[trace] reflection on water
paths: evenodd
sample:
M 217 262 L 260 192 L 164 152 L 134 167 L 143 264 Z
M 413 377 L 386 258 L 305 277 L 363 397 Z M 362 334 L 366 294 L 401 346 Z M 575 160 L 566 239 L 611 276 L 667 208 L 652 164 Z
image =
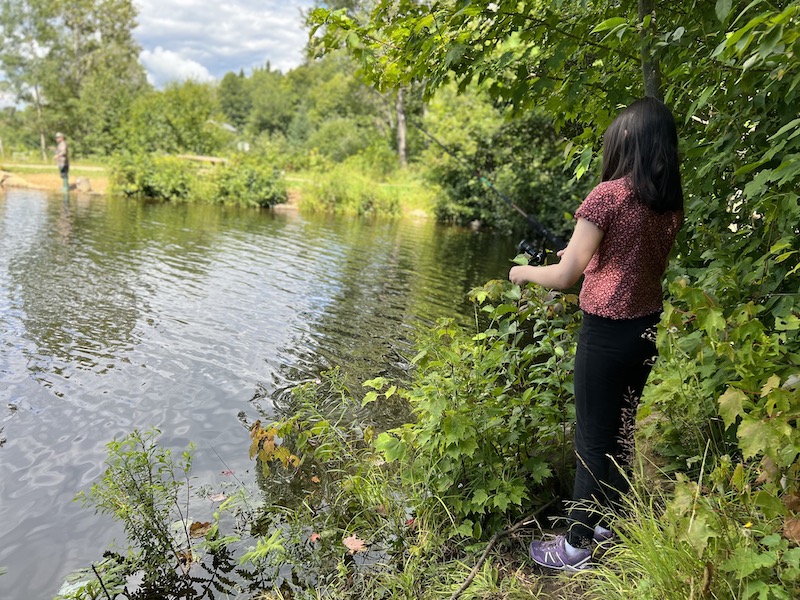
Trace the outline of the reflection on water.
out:
M 98 559 L 104 547 L 120 533 L 108 520 L 88 513 L 71 501 L 77 491 L 88 488 L 102 471 L 106 442 L 135 428 L 160 427 L 163 444 L 177 448 L 196 441 L 195 475 L 213 484 L 224 468 L 247 472 L 247 431 L 240 421 L 272 416 L 274 402 L 294 385 L 338 364 L 356 381 L 382 374 L 401 376 L 407 366 L 415 328 L 440 316 L 470 317 L 465 292 L 490 278 L 505 277 L 515 242 L 421 221 L 371 221 L 305 217 L 296 213 L 133 202 L 97 198 L 51 197 L 32 191 L 12 191 L 0 199 L 0 540 L 0 563 L 9 573 L 0 577 L 0 598 L 51 598 L 68 571 Z

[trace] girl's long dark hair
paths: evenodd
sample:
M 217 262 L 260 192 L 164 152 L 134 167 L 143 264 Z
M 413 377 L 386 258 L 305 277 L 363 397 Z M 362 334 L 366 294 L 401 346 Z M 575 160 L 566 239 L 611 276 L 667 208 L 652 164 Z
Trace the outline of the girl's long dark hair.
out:
M 655 98 L 647 97 L 636 101 L 620 113 L 607 129 L 604 138 L 604 151 L 601 180 L 606 181 L 627 177 L 631 182 L 636 199 L 658 213 L 683 210 L 683 196 L 679 166 L 677 131 L 673 115 L 663 102 Z

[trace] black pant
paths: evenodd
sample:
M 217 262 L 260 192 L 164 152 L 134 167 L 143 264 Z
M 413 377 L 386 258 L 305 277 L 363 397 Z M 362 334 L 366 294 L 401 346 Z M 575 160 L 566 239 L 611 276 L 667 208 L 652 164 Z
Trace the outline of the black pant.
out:
M 578 503 L 570 509 L 568 541 L 574 546 L 587 546 L 599 519 L 597 504 L 612 508 L 629 488 L 623 469 L 631 464 L 634 450 L 633 433 L 638 403 L 657 353 L 655 342 L 655 326 L 659 320 L 659 314 L 628 320 L 614 320 L 585 313 L 579 335 L 575 363 L 574 383 L 577 421 L 575 435 L 577 466 L 573 498 Z

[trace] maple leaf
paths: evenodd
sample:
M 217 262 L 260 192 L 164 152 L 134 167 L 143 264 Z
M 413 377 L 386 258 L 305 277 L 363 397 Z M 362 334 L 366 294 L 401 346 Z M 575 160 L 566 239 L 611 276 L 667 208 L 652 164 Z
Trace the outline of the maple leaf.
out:
M 211 528 L 211 522 L 195 522 L 190 525 L 189 531 L 191 538 L 197 538 L 204 537 L 208 532 Z
M 366 551 L 366 545 L 364 541 L 360 539 L 355 535 L 352 535 L 342 540 L 344 545 L 349 551 L 350 554 L 354 554 L 360 551 Z

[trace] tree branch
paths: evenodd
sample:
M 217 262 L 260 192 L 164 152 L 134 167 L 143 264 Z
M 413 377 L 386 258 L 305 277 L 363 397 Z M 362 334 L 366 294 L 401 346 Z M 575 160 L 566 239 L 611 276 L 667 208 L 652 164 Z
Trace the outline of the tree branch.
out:
M 450 600 L 456 600 L 468 589 L 478 572 L 478 571 L 487 558 L 490 551 L 499 539 L 514 532 L 527 525 L 539 514 L 556 502 L 556 497 L 545 504 L 508 529 L 497 533 L 491 538 L 475 566 L 468 577 L 462 585 L 450 598 Z

